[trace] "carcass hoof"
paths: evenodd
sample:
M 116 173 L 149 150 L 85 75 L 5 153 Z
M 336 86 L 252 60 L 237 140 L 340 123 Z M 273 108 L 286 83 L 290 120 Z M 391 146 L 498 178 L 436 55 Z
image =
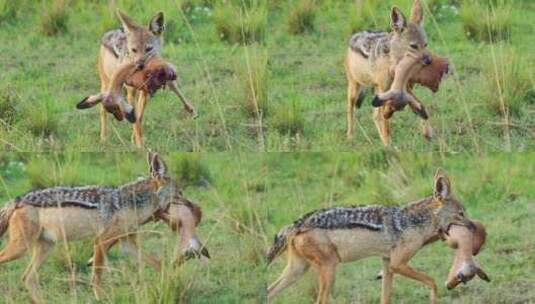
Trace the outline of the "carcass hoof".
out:
M 109 103 L 104 105 L 106 110 L 114 116 L 118 121 L 122 121 L 124 118 L 124 116 L 119 106 L 115 104 L 111 104 Z
M 380 107 L 384 105 L 385 101 L 380 99 L 378 96 L 379 95 L 375 95 L 374 99 L 372 101 L 372 106 L 376 107 Z
M 132 111 L 126 113 L 125 118 L 126 116 L 127 121 L 129 121 L 131 123 L 135 123 L 136 121 L 136 116 L 135 111 L 133 108 Z
M 86 109 L 91 107 L 91 106 L 87 101 L 89 97 L 88 95 L 87 97 L 86 97 L 76 105 L 76 108 L 79 109 Z

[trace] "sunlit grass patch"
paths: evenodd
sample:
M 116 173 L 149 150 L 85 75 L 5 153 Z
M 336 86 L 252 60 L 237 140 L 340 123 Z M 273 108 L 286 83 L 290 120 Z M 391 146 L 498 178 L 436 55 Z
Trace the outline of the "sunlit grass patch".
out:
M 173 174 L 177 179 L 182 187 L 193 186 L 198 186 L 207 185 L 210 180 L 210 174 L 209 169 L 204 166 L 202 162 L 202 158 L 200 154 L 189 153 L 191 154 L 178 154 L 173 157 L 170 161 Z
M 304 134 L 305 126 L 304 118 L 302 113 L 303 111 L 299 103 L 295 100 L 291 100 L 286 103 L 277 106 L 274 112 L 275 112 L 271 120 L 271 126 L 277 130 L 281 135 L 287 135 L 294 136 L 298 134 L 302 135 Z
M 295 35 L 302 34 L 308 32 L 313 32 L 315 25 L 315 21 L 317 10 L 317 6 L 314 0 L 300 0 L 295 3 L 289 4 L 288 21 L 288 29 L 291 34 Z
M 54 136 L 58 132 L 60 128 L 58 118 L 55 112 L 55 108 L 50 103 L 46 102 L 44 103 L 38 103 L 31 105 L 24 105 L 23 112 L 24 113 L 21 119 L 21 124 L 25 126 L 28 131 L 35 137 L 49 138 Z
M 269 73 L 268 68 L 268 56 L 266 51 L 259 46 L 254 46 L 243 49 L 244 55 L 240 62 L 239 78 L 243 94 L 243 98 L 242 107 L 248 116 L 256 118 L 263 118 L 269 113 L 268 86 L 268 77 Z
M 228 2 L 230 3 L 216 5 L 214 9 L 212 19 L 214 23 L 220 39 L 230 43 L 249 44 L 256 42 L 263 42 L 265 37 L 267 24 L 267 10 L 265 5 L 261 4 L 242 5 L 236 4 Z
M 512 6 L 507 0 L 495 1 L 487 1 L 487 3 L 475 0 L 464 0 L 461 5 L 459 16 L 463 25 L 463 28 L 467 37 L 476 41 L 495 42 L 502 40 L 509 40 L 511 35 L 513 19 L 512 12 Z
M 45 35 L 49 36 L 53 36 L 59 34 L 64 33 L 68 31 L 69 10 L 69 0 L 55 0 L 50 4 L 45 5 L 41 17 L 41 30 Z
M 353 33 L 367 29 L 389 29 L 388 16 L 390 11 L 386 10 L 382 11 L 378 2 L 373 0 L 359 0 L 353 2 L 349 8 L 349 22 L 350 32 Z M 386 13 L 386 17 L 381 15 L 385 15 Z
M 525 107 L 533 103 L 533 92 L 535 92 L 535 86 L 534 79 L 530 77 L 530 66 L 519 56 L 518 51 L 511 47 L 502 45 L 494 47 L 494 51 L 489 54 L 486 59 L 481 61 L 483 65 L 483 72 L 485 76 L 488 95 L 490 99 L 488 105 L 495 112 L 501 115 L 506 116 L 510 114 L 516 116 L 520 114 Z
M 0 120 L 5 124 L 9 126 L 16 122 L 20 117 L 17 109 L 20 105 L 20 99 L 18 93 L 11 87 L 7 86 L 6 88 L 0 90 Z

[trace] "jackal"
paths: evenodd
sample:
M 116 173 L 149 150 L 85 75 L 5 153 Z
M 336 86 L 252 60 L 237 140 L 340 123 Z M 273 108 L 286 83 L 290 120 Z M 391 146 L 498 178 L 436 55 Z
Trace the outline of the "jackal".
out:
M 419 281 L 431 288 L 431 302 L 437 303 L 437 286 L 433 279 L 424 273 L 410 267 L 408 263 L 418 250 L 442 233 L 446 233 L 452 224 L 463 225 L 472 228 L 473 224 L 466 216 L 464 206 L 452 196 L 450 182 L 446 174 L 440 168 L 435 175 L 433 195 L 402 207 L 372 205 L 366 206 L 337 207 L 318 210 L 308 213 L 290 225 L 283 228 L 274 238 L 274 242 L 267 255 L 268 265 L 283 252 L 287 251 L 287 265 L 280 277 L 268 287 L 268 302 L 272 302 L 274 297 L 284 289 L 294 283 L 312 266 L 319 272 L 319 292 L 316 303 L 327 303 L 335 277 L 337 264 L 354 261 L 371 256 L 381 256 L 383 261 L 383 269 L 381 303 L 389 303 L 394 273 L 402 275 Z
M 350 39 L 345 62 L 345 68 L 348 85 L 347 90 L 347 137 L 352 139 L 353 131 L 353 109 L 360 106 L 363 100 L 362 88 L 374 86 L 377 93 L 383 93 L 389 89 L 393 78 L 392 70 L 407 53 L 416 58 L 421 58 L 423 65 L 431 64 L 431 57 L 427 49 L 427 36 L 422 26 L 423 22 L 423 11 L 420 0 L 415 0 L 413 4 L 411 18 L 409 22 L 397 7 L 393 7 L 391 13 L 391 26 L 392 30 L 390 33 L 379 31 L 365 31 L 354 34 Z M 389 116 L 392 112 L 388 104 L 374 109 L 374 121 L 384 145 L 388 145 L 390 136 Z M 432 132 L 428 123 L 426 110 L 421 103 L 417 103 L 420 108 L 417 111 L 424 120 L 424 126 L 428 135 Z
M 32 259 L 23 276 L 23 280 L 34 302 L 41 302 L 36 275 L 38 270 L 57 242 L 67 242 L 84 239 L 94 238 L 94 257 L 92 271 L 92 285 L 96 297 L 101 298 L 100 282 L 105 258 L 105 250 L 110 244 L 119 240 L 139 252 L 136 239 L 131 236 L 141 224 L 151 220 L 156 213 L 167 210 L 179 186 L 167 173 L 165 163 L 157 154 L 149 153 L 150 177 L 123 185 L 117 188 L 96 186 L 76 187 L 55 187 L 30 192 L 7 203 L 0 211 L 0 236 L 9 231 L 9 241 L 6 246 L 0 253 L 0 264 L 18 259 L 31 249 L 33 253 Z M 144 255 L 143 259 L 158 268 L 158 262 Z
M 106 93 L 109 89 L 110 82 L 114 73 L 118 70 L 125 64 L 132 62 L 138 62 L 142 66 L 145 60 L 153 56 L 159 54 L 163 46 L 163 35 L 165 28 L 164 12 L 159 12 L 152 18 L 147 27 L 142 26 L 122 11 L 117 10 L 117 15 L 122 24 L 122 29 L 113 30 L 105 33 L 101 41 L 100 49 L 98 59 L 98 65 L 99 75 L 101 82 L 101 93 Z M 132 87 L 126 86 L 128 103 L 133 107 L 136 95 L 138 95 L 137 103 L 135 106 L 135 121 L 133 129 L 133 133 L 135 140 L 137 146 L 142 147 L 143 143 L 141 126 L 144 110 L 150 96 L 147 92 L 139 91 Z M 186 110 L 195 116 L 196 112 L 194 108 L 181 92 L 176 81 L 172 81 L 167 84 L 172 91 L 178 96 L 183 103 Z M 101 140 L 105 140 L 107 133 L 107 115 L 105 107 L 101 107 L 101 130 L 100 134 Z M 130 109 L 126 109 L 127 114 L 132 113 Z

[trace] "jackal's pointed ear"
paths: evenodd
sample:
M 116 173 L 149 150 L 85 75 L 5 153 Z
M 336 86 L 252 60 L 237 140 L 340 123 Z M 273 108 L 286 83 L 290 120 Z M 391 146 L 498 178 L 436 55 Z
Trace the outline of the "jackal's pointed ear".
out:
M 149 29 L 152 33 L 156 35 L 160 35 L 164 32 L 165 28 L 165 24 L 164 13 L 162 12 L 158 12 L 151 20 L 149 24 Z
M 117 16 L 121 22 L 125 31 L 132 31 L 140 27 L 135 21 L 124 12 L 118 9 L 117 8 L 116 14 L 117 12 Z
M 422 4 L 420 0 L 414 0 L 413 7 L 412 5 L 411 22 L 412 22 L 416 24 L 421 25 L 423 21 L 423 9 Z
M 448 177 L 444 170 L 443 170 L 439 168 L 436 173 L 434 179 L 434 191 L 433 196 L 438 199 L 441 200 L 449 198 L 451 195 L 451 185 Z
M 157 153 L 150 152 L 149 151 L 148 156 L 149 169 L 151 177 L 156 178 L 160 178 L 166 175 L 167 171 L 167 168 L 164 162 Z
M 392 30 L 399 33 L 403 31 L 406 27 L 407 23 L 406 19 L 404 15 L 398 7 L 394 6 L 392 9 L 391 14 L 391 24 Z

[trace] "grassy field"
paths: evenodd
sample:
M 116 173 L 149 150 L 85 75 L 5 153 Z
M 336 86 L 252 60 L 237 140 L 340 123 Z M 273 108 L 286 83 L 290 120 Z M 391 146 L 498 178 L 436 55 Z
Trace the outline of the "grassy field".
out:
M 382 147 L 371 119 L 370 98 L 356 114 L 355 139 L 345 140 L 345 107 L 346 84 L 342 65 L 348 39 L 352 32 L 368 28 L 388 29 L 389 7 L 397 3 L 407 14 L 411 1 L 337 0 L 227 0 L 93 1 L 71 0 L 30 1 L 0 0 L 0 67 L 0 136 L 2 149 L 29 151 L 45 150 L 114 151 L 132 150 L 131 127 L 125 122 L 113 122 L 107 143 L 98 143 L 99 117 L 97 109 L 79 111 L 73 107 L 78 101 L 99 89 L 96 61 L 99 39 L 104 32 L 120 26 L 113 13 L 118 7 L 145 23 L 158 10 L 164 11 L 167 19 L 166 42 L 162 55 L 177 66 L 185 93 L 198 108 L 200 116 L 194 121 L 186 114 L 177 98 L 167 91 L 160 92 L 150 101 L 144 121 L 147 147 L 158 150 L 205 151 L 237 150 L 244 151 L 367 151 Z M 535 98 L 533 70 L 534 52 L 531 35 L 534 29 L 535 6 L 532 1 L 492 0 L 430 0 L 426 2 L 425 26 L 432 51 L 451 58 L 456 74 L 445 81 L 440 92 L 434 95 L 420 88 L 416 91 L 430 111 L 437 138 L 428 143 L 421 135 L 418 118 L 408 110 L 396 114 L 393 120 L 393 146 L 402 150 L 425 151 L 522 151 L 533 149 Z
M 534 227 L 531 220 L 535 215 L 535 194 L 533 187 L 535 154 L 497 154 L 476 158 L 460 155 L 375 153 L 346 153 L 204 154 L 172 153 L 163 155 L 172 173 L 185 187 L 185 195 L 202 206 L 204 215 L 199 234 L 206 243 L 213 257 L 208 266 L 192 260 L 177 272 L 168 267 L 160 277 L 149 268 L 139 266 L 117 249 L 112 250 L 108 264 L 110 270 L 104 274 L 104 285 L 109 296 L 104 303 L 263 303 L 266 285 L 278 276 L 284 265 L 284 254 L 268 270 L 262 256 L 271 244 L 273 235 L 282 227 L 313 209 L 337 205 L 364 204 L 402 204 L 431 194 L 432 178 L 437 167 L 445 168 L 451 176 L 454 194 L 466 205 L 470 217 L 480 220 L 486 225 L 489 235 L 487 245 L 477 259 L 493 280 L 490 284 L 477 280 L 448 292 L 443 285 L 453 258 L 453 252 L 439 242 L 423 250 L 412 260 L 412 264 L 430 274 L 440 284 L 440 295 L 443 303 L 528 303 L 535 300 L 535 266 Z M 7 154 L 0 159 L 0 201 L 5 202 L 32 189 L 56 185 L 104 184 L 117 185 L 145 175 L 144 155 L 133 153 L 109 154 L 67 153 L 63 154 Z M 84 264 L 91 254 L 91 242 L 79 242 L 68 247 L 59 246 L 39 273 L 47 301 L 57 303 L 94 301 L 88 283 L 91 270 Z M 334 303 L 363 303 L 378 302 L 381 284 L 373 279 L 380 266 L 380 259 L 372 258 L 339 267 L 333 298 Z M 1 265 L 0 282 L 1 302 L 14 303 L 26 301 L 28 296 L 18 281 L 29 258 Z M 161 254 L 169 262 L 176 237 L 162 224 L 150 224 L 143 231 L 154 235 L 142 243 L 145 250 Z M 281 295 L 278 303 L 311 303 L 316 293 L 316 282 L 312 271 L 306 277 Z M 428 289 L 407 279 L 399 278 L 395 282 L 394 303 L 427 303 Z M 76 284 L 69 284 L 70 269 L 75 269 Z

